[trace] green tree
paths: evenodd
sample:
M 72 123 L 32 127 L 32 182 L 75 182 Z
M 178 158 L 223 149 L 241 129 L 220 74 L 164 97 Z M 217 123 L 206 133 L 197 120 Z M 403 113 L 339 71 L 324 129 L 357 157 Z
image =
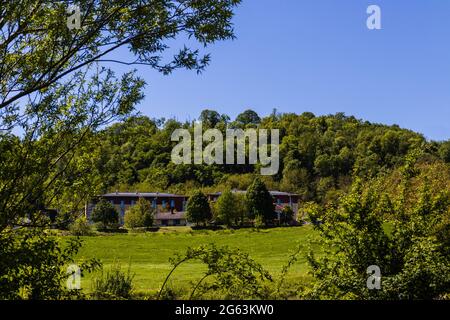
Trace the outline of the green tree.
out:
M 197 224 L 202 223 L 206 226 L 206 222 L 212 218 L 212 214 L 208 199 L 201 191 L 197 191 L 190 197 L 187 203 L 186 210 L 186 217 L 189 222 L 192 222 Z
M 442 160 L 448 163 L 450 163 L 450 140 L 447 141 L 444 142 L 443 141 L 439 147 L 438 153 Z
M 217 221 L 223 223 L 229 227 L 236 223 L 241 216 L 240 209 L 238 206 L 239 204 L 236 198 L 235 194 L 232 193 L 231 190 L 227 189 L 222 193 L 215 204 L 215 217 Z
M 248 206 L 247 199 L 245 194 L 235 193 L 237 194 L 234 194 L 235 201 L 235 205 L 236 215 L 235 213 L 236 224 L 241 223 L 239 224 L 243 225 L 248 215 Z
M 246 195 L 250 216 L 251 218 L 260 217 L 266 224 L 274 218 L 274 210 L 273 199 L 266 187 L 264 183 L 257 177 L 249 187 L 248 187 Z
M 238 115 L 235 120 L 236 121 L 234 122 L 243 127 L 245 127 L 249 125 L 258 125 L 261 121 L 261 119 L 258 114 L 254 111 L 250 109 L 248 109 Z
M 351 192 L 342 199 L 338 207 L 329 207 L 325 214 L 325 222 L 315 226 L 322 236 L 325 255 L 318 259 L 311 253 L 309 260 L 315 280 L 313 288 L 306 294 L 310 298 L 343 299 L 437 299 L 448 296 L 450 285 L 450 262 L 448 252 L 448 236 L 441 237 L 443 229 L 448 228 L 448 217 L 450 210 L 450 190 L 431 189 L 427 178 L 417 174 L 421 171 L 408 157 L 400 178 L 396 176 L 396 191 L 391 194 L 386 193 L 387 186 L 379 180 L 363 183 L 359 180 L 355 182 Z M 371 266 L 377 266 L 381 272 L 381 286 L 379 290 L 371 290 L 367 284 L 369 275 L 367 270 Z M 387 215 L 391 220 L 384 220 Z
M 124 218 L 125 226 L 129 228 L 148 227 L 153 226 L 154 214 L 154 210 L 152 207 L 150 202 L 141 197 L 134 206 L 130 207 L 126 212 Z
M 187 36 L 204 46 L 234 37 L 232 23 L 233 11 L 240 1 L 234 0 L 181 1 L 177 0 L 141 1 L 116 0 L 111 1 L 82 0 L 69 2 L 80 7 L 80 28 L 72 28 L 67 16 L 67 1 L 30 0 L 17 3 L 5 2 L 1 4 L 0 17 L 2 28 L 0 36 L 0 132 L 0 236 L 8 229 L 22 223 L 24 217 L 29 217 L 27 227 L 46 228 L 46 224 L 39 218 L 47 208 L 53 208 L 65 201 L 64 214 L 77 216 L 87 200 L 104 187 L 95 176 L 100 173 L 92 168 L 96 158 L 90 152 L 93 146 L 100 143 L 96 134 L 98 130 L 113 121 L 122 119 L 130 114 L 137 103 L 142 100 L 144 81 L 129 70 L 117 76 L 104 62 L 128 65 L 143 65 L 167 75 L 179 67 L 202 72 L 210 61 L 209 55 L 203 55 L 197 50 L 184 46 L 163 64 L 162 57 L 167 58 L 168 39 Z M 19 279 L 20 275 L 13 272 L 22 265 L 27 265 L 28 256 L 36 256 L 46 262 L 54 252 L 37 248 L 12 260 L 1 252 L 0 261 L 10 261 L 0 268 L 0 278 Z M 113 59 L 108 55 L 121 48 L 129 50 L 131 61 Z M 21 132 L 19 137 L 11 132 Z M 30 232 L 30 238 L 37 235 Z
M 294 217 L 294 212 L 290 206 L 284 206 L 282 210 L 280 216 L 280 223 L 285 225 L 290 223 L 293 221 Z
M 101 228 L 107 228 L 113 226 L 119 222 L 119 214 L 116 209 L 111 203 L 106 200 L 102 198 L 95 206 L 92 212 L 90 217 L 92 221 L 100 224 Z
M 0 234 L 0 299 L 4 300 L 37 299 L 70 299 L 85 298 L 80 290 L 67 288 L 68 272 L 68 265 L 76 263 L 82 273 L 97 270 L 101 265 L 99 261 L 95 259 L 82 262 L 73 260 L 82 244 L 80 238 L 72 238 L 62 241 L 50 233 L 39 228 L 22 228 L 18 229 L 6 228 Z
M 213 128 L 222 120 L 221 116 L 218 112 L 213 110 L 206 109 L 202 111 L 200 115 L 199 120 L 202 121 L 204 127 L 209 128 Z

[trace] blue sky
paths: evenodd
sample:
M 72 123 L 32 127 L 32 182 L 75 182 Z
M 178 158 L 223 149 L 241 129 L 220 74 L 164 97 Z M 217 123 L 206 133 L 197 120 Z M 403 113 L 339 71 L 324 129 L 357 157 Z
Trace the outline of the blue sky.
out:
M 237 40 L 218 43 L 204 50 L 212 54 L 212 63 L 202 75 L 183 70 L 166 77 L 145 67 L 138 67 L 138 73 L 147 81 L 146 98 L 137 110 L 151 117 L 175 117 L 179 120 L 191 120 L 197 117 L 202 109 L 209 108 L 234 117 L 248 107 L 266 116 L 275 108 L 280 112 L 299 112 L 310 111 L 318 115 L 341 112 L 374 122 L 399 125 L 423 133 L 428 139 L 441 140 L 450 139 L 450 1 L 443 0 L 244 0 L 237 10 L 234 21 Z M 368 30 L 366 26 L 366 9 L 371 4 L 380 5 L 382 12 L 382 30 Z M 179 40 L 176 45 L 184 44 Z

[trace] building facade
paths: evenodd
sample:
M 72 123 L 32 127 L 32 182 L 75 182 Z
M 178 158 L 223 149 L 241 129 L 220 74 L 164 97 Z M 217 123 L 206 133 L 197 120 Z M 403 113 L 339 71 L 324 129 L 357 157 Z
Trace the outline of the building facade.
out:
M 187 223 L 184 213 L 188 197 L 183 195 L 164 193 L 144 193 L 136 192 L 132 193 L 128 192 L 116 192 L 114 193 L 109 193 L 99 196 L 99 198 L 103 198 L 113 204 L 116 209 L 119 213 L 120 223 L 123 224 L 125 212 L 132 206 L 136 204 L 139 198 L 143 198 L 151 203 L 152 207 L 155 209 L 154 224 L 157 226 L 182 225 L 186 225 Z M 89 219 L 92 210 L 96 203 L 89 205 L 89 207 L 86 214 Z
M 299 199 L 299 195 L 291 193 L 278 191 L 269 191 L 269 192 L 273 198 L 275 210 L 278 214 L 282 211 L 284 207 L 288 206 L 291 207 L 294 213 L 294 220 L 298 219 L 297 218 L 298 207 Z M 212 193 L 208 194 L 208 199 L 213 202 L 217 201 L 221 194 L 221 192 Z M 233 189 L 232 192 L 237 193 L 245 194 L 247 192 L 244 190 L 239 190 Z
M 136 204 L 139 198 L 143 198 L 150 202 L 155 211 L 154 218 L 154 226 L 185 226 L 189 224 L 186 218 L 185 212 L 188 196 L 175 194 L 146 192 L 142 193 L 138 192 L 115 192 L 101 195 L 96 200 L 102 198 L 114 205 L 119 214 L 120 222 L 123 225 L 125 212 L 132 206 Z M 291 207 L 294 213 L 294 220 L 297 219 L 299 196 L 296 194 L 278 191 L 269 191 L 273 198 L 275 210 L 279 215 L 285 206 Z M 209 201 L 214 202 L 220 197 L 221 192 L 207 194 Z M 87 206 L 86 211 L 86 215 L 89 220 L 93 208 L 95 207 L 95 202 Z M 232 190 L 232 192 L 246 194 L 245 190 Z

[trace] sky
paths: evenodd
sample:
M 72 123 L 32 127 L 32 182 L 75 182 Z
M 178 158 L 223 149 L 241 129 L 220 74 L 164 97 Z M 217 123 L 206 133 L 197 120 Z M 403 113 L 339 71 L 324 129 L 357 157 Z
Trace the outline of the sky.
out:
M 149 117 L 175 118 L 181 121 L 195 119 L 205 107 L 230 115 L 232 119 L 246 109 L 251 108 L 263 116 L 270 114 L 275 107 L 280 112 L 300 113 L 310 111 L 317 115 L 332 114 L 340 112 L 373 122 L 398 125 L 422 133 L 426 138 L 434 140 L 446 140 L 450 138 L 450 0 L 243 0 L 233 20 L 237 38 L 232 41 L 220 42 L 201 50 L 205 53 L 211 53 L 212 59 L 210 66 L 200 76 L 193 71 L 179 70 L 168 76 L 164 76 L 143 66 L 137 67 L 138 73 L 147 83 L 144 101 L 138 106 L 138 110 Z M 378 5 L 381 9 L 381 30 L 369 30 L 366 25 L 368 5 Z M 182 39 L 170 43 L 175 47 L 184 45 Z M 124 61 L 128 53 L 121 52 Z

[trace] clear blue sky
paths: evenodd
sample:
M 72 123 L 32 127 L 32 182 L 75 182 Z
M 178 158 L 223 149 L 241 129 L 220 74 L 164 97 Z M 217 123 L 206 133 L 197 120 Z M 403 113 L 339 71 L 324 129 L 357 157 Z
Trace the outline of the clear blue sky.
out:
M 187 71 L 177 71 L 169 76 L 163 76 L 144 67 L 138 67 L 139 74 L 147 81 L 146 97 L 138 110 L 151 117 L 175 117 L 179 120 L 191 120 L 197 117 L 202 109 L 211 108 L 234 117 L 246 108 L 252 108 L 261 115 L 268 115 L 275 107 L 280 112 L 297 112 L 310 111 L 318 115 L 341 112 L 374 122 L 399 125 L 422 133 L 429 139 L 442 140 L 450 138 L 450 0 L 245 0 L 237 10 L 234 20 L 237 40 L 215 44 L 205 50 L 212 54 L 212 63 L 202 75 Z M 366 26 L 366 10 L 369 4 L 378 4 L 382 11 L 382 30 L 368 30 Z

